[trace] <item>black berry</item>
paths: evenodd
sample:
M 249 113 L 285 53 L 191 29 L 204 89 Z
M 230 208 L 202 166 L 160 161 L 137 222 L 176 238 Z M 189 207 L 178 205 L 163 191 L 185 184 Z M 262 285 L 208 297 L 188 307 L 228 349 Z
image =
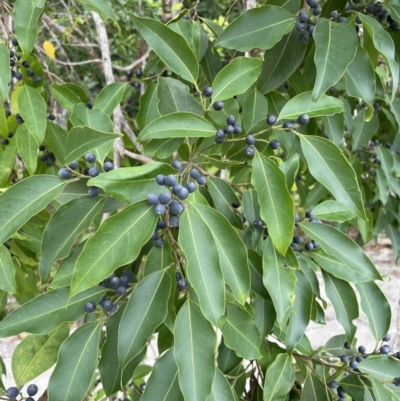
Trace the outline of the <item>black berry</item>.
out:
M 299 116 L 297 120 L 300 125 L 307 125 L 309 123 L 310 119 L 308 115 L 307 114 L 303 114 Z
M 218 101 L 214 103 L 213 106 L 214 110 L 219 111 L 223 109 L 224 105 L 225 104 L 221 101 Z
M 90 167 L 88 170 L 88 175 L 92 177 L 95 177 L 99 175 L 99 170 L 95 167 Z
M 96 156 L 92 153 L 87 153 L 84 157 L 85 161 L 89 163 L 95 163 L 96 159 Z
M 147 201 L 149 204 L 154 206 L 159 204 L 159 196 L 155 194 L 149 194 L 147 198 Z
M 165 215 L 166 211 L 166 207 L 165 206 L 161 204 L 157 204 L 154 209 L 155 214 L 158 216 L 160 216 Z
M 277 117 L 274 115 L 269 115 L 266 120 L 267 124 L 271 126 L 275 125 L 277 122 Z
M 235 116 L 231 115 L 227 117 L 226 123 L 229 125 L 234 126 L 236 122 L 236 120 Z
M 256 140 L 254 136 L 252 135 L 248 135 L 245 140 L 248 145 L 254 145 L 254 144 Z
M 88 191 L 88 195 L 91 197 L 97 197 L 99 194 L 99 188 L 95 186 L 90 186 L 92 187 L 89 187 Z
M 109 161 L 106 161 L 103 166 L 104 171 L 107 172 L 108 172 L 114 169 L 114 165 L 113 162 Z
M 71 178 L 72 174 L 69 170 L 65 168 L 61 168 L 58 172 L 58 176 L 63 179 L 67 179 Z
M 255 150 L 254 146 L 250 145 L 245 148 L 245 152 L 247 156 L 254 156 L 255 152 Z
M 203 95 L 206 97 L 211 97 L 213 93 L 213 91 L 211 87 L 210 86 L 206 86 L 203 90 Z
M 188 284 L 186 280 L 185 279 L 181 279 L 177 281 L 177 287 L 179 291 L 184 291 L 188 286 Z
M 201 176 L 196 179 L 196 180 L 199 185 L 205 185 L 207 181 L 205 176 Z
M 281 145 L 279 141 L 275 140 L 273 140 L 271 141 L 269 146 L 273 149 L 275 150 L 280 148 Z
M 14 387 L 11 387 L 6 390 L 6 396 L 11 399 L 15 399 L 19 394 L 19 392 L 18 388 Z
M 88 313 L 92 313 L 94 312 L 96 308 L 96 304 L 92 301 L 88 301 L 88 303 L 87 301 L 84 307 L 84 310 Z M 30 395 L 34 395 L 36 394 L 31 394 L 27 393 Z

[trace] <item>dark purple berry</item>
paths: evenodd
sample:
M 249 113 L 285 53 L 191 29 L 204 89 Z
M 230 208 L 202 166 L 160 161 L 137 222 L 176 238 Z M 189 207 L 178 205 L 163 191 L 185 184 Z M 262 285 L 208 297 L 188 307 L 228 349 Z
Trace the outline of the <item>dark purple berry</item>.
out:
M 213 93 L 213 91 L 211 87 L 210 86 L 206 86 L 203 90 L 203 95 L 206 97 L 211 97 Z
M 231 126 L 234 126 L 236 122 L 236 117 L 232 115 L 231 115 L 227 117 L 226 123 Z
M 247 136 L 246 136 L 245 140 L 248 145 L 254 145 L 255 141 L 256 143 L 256 139 L 253 135 L 249 135 Z
M 386 345 L 382 346 L 380 349 L 380 353 L 384 355 L 386 355 L 390 353 L 390 348 Z
M 234 127 L 231 125 L 227 125 L 224 129 L 225 133 L 228 134 L 233 134 L 234 132 Z
M 92 153 L 89 153 L 85 154 L 84 158 L 87 163 L 95 163 L 96 161 L 96 156 Z
M 175 160 L 172 161 L 171 164 L 172 167 L 178 170 L 181 170 L 182 166 L 181 162 L 180 161 L 175 159 Z
M 58 172 L 58 176 L 63 179 L 67 179 L 71 178 L 72 174 L 69 170 L 65 168 L 61 168 Z
M 27 389 L 27 393 L 29 396 L 33 396 L 37 394 L 38 390 L 38 389 L 37 385 L 33 384 L 32 384 L 30 385 L 29 385 Z
M 390 341 L 391 337 L 391 336 L 390 334 L 386 334 L 382 339 L 382 341 L 386 342 Z
M 196 179 L 196 180 L 199 185 L 205 185 L 207 181 L 206 177 L 205 176 L 201 176 Z
M 333 380 L 329 382 L 328 385 L 330 388 L 335 389 L 338 387 L 338 383 L 335 381 Z
M 274 115 L 269 115 L 266 120 L 267 124 L 271 126 L 275 125 L 277 122 L 277 117 Z
M 11 399 L 15 399 L 19 394 L 19 392 L 18 388 L 14 387 L 11 387 L 6 390 L 6 396 Z
M 165 185 L 165 176 L 161 174 L 160 174 L 156 176 L 156 181 L 158 185 Z
M 165 177 L 164 180 L 165 185 L 171 187 L 175 185 L 176 183 L 176 177 L 173 175 L 169 175 Z
M 88 175 L 92 177 L 95 177 L 99 175 L 99 169 L 98 171 L 97 167 L 90 167 L 88 170 Z
M 166 211 L 166 207 L 165 206 L 161 204 L 157 204 L 154 209 L 155 214 L 158 216 L 160 216 L 165 215 Z
M 314 249 L 314 247 L 312 243 L 310 242 L 309 242 L 305 244 L 305 250 L 310 251 Z
M 188 286 L 188 284 L 186 280 L 185 279 L 181 279 L 177 281 L 177 285 L 178 291 L 184 291 Z
M 251 157 L 254 156 L 255 152 L 255 150 L 254 146 L 250 145 L 245 148 L 245 153 L 246 155 Z
M 272 139 L 269 146 L 273 149 L 275 150 L 280 148 L 281 145 L 279 141 L 274 139 L 273 141 Z
M 308 115 L 307 114 L 303 114 L 299 116 L 297 120 L 300 125 L 307 125 L 309 123 L 310 119 Z
M 303 240 L 301 236 L 294 236 L 293 238 L 293 242 L 298 244 L 302 243 Z
M 177 215 L 181 214 L 183 211 L 184 210 L 182 205 L 176 200 L 174 200 L 170 203 L 169 207 L 172 214 Z
M 347 355 L 341 355 L 340 358 L 341 362 L 346 363 L 350 360 L 349 359 Z
M 109 312 L 113 309 L 114 304 L 113 303 L 110 299 L 105 299 L 102 303 L 102 307 L 104 311 Z
M 349 342 L 347 340 L 344 344 L 344 348 L 351 350 L 349 349 L 351 349 L 351 346 Z
M 114 165 L 113 162 L 109 161 L 106 161 L 103 166 L 104 171 L 107 172 L 108 172 L 114 169 Z
M 161 238 L 157 238 L 159 239 L 155 240 L 155 245 L 158 247 L 163 247 L 164 245 L 164 240 Z
M 109 280 L 109 283 L 110 287 L 115 289 L 119 287 L 121 284 L 121 279 L 119 277 L 115 276 L 113 277 Z
M 361 346 L 358 347 L 358 351 L 360 354 L 364 354 L 366 351 L 366 347 L 361 345 Z
M 92 313 L 94 312 L 96 308 L 96 304 L 92 301 L 88 301 L 88 303 L 87 301 L 84 307 L 84 310 L 88 313 Z M 28 394 L 31 395 L 36 395 L 34 394 Z
M 91 197 L 97 197 L 99 194 L 99 188 L 95 186 L 90 186 L 92 187 L 89 187 L 88 191 L 88 195 Z
M 170 226 L 175 228 L 179 226 L 180 218 L 176 216 L 172 216 L 170 219 Z
M 253 225 L 256 229 L 262 229 L 264 225 L 264 222 L 261 220 L 254 220 Z
M 147 201 L 149 204 L 154 206 L 159 204 L 159 199 L 158 195 L 154 194 L 149 194 L 147 198 Z
M 223 109 L 224 105 L 225 104 L 221 101 L 218 101 L 214 103 L 213 106 L 214 110 L 219 111 Z
M 165 205 L 169 203 L 171 201 L 172 197 L 170 192 L 163 192 L 159 197 L 159 201 L 160 203 Z
M 162 220 L 159 220 L 157 224 L 157 228 L 158 228 L 162 230 L 166 229 L 167 228 L 167 224 L 166 221 Z
M 122 285 L 118 287 L 117 286 L 116 291 L 117 295 L 124 295 L 126 292 L 126 287 Z
M 189 193 L 192 193 L 196 191 L 197 187 L 196 183 L 192 182 L 188 182 L 185 186 Z
M 201 176 L 200 172 L 196 169 L 192 169 L 190 172 L 190 174 L 191 178 L 196 179 L 200 177 Z
M 234 126 L 234 132 L 232 133 L 236 134 L 240 134 L 242 131 L 242 127 L 240 125 L 236 124 Z
M 355 369 L 359 368 L 358 367 L 358 362 L 356 360 L 352 360 L 349 364 L 350 368 Z

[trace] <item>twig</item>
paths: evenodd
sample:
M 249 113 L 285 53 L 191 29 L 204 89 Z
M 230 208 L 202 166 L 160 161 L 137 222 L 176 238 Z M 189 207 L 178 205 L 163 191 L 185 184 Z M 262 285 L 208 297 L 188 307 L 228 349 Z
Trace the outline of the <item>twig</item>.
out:
M 64 65 L 67 66 L 75 66 L 87 64 L 103 62 L 102 61 L 101 59 L 88 60 L 76 62 L 69 61 L 65 62 L 57 59 L 53 59 L 52 61 L 58 64 Z
M 147 58 L 149 56 L 150 50 L 147 50 L 145 54 L 137 60 L 133 62 L 133 63 L 126 67 L 122 67 L 117 65 L 113 65 L 113 68 L 120 71 L 129 71 L 134 68 L 140 66 Z
M 148 157 L 141 154 L 134 153 L 129 151 L 125 149 L 122 150 L 122 155 L 125 156 L 127 156 L 131 158 L 139 161 L 143 163 L 144 164 L 152 162 L 154 162 L 154 160 L 153 159 Z

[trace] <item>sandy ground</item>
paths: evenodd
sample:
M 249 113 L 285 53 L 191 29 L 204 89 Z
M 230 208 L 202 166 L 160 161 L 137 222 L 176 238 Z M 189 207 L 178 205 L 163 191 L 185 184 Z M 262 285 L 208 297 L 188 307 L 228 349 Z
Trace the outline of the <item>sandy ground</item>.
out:
M 399 314 L 400 288 L 400 268 L 395 265 L 394 260 L 393 253 L 390 246 L 390 241 L 385 237 L 378 237 L 378 244 L 372 243 L 367 244 L 364 249 L 367 254 L 377 267 L 377 268 L 390 276 L 392 280 L 383 282 L 378 282 L 378 284 L 388 299 L 392 308 L 392 319 L 390 331 L 392 338 L 391 343 L 393 350 L 397 351 L 399 345 L 399 338 L 400 318 Z M 306 332 L 313 346 L 317 347 L 325 344 L 328 339 L 334 335 L 344 333 L 342 327 L 336 322 L 334 308 L 329 304 L 325 315 L 326 325 L 318 325 L 311 322 Z M 11 369 L 11 359 L 13 351 L 20 342 L 22 338 L 16 337 L 5 339 L 0 339 L 0 353 L 7 367 L 7 376 L 4 381 L 5 387 L 14 385 Z M 367 347 L 367 352 L 373 350 L 376 344 L 368 326 L 367 318 L 364 313 L 360 310 L 360 317 L 354 322 L 357 327 L 357 334 L 358 344 L 362 344 Z M 33 381 L 39 386 L 39 394 L 42 394 L 46 387 L 52 370 L 49 370 Z M 322 294 L 326 300 L 323 284 L 323 280 L 319 276 L 321 286 Z M 151 349 L 155 352 L 153 342 Z

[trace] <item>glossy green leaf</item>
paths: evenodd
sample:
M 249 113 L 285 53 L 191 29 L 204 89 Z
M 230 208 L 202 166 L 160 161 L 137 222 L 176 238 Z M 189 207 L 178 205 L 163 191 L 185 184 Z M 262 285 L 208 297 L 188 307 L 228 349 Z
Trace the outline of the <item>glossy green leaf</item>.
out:
M 371 120 L 366 121 L 366 110 L 362 108 L 358 113 L 354 120 L 354 128 L 351 133 L 352 141 L 352 147 L 353 151 L 360 149 L 363 146 L 372 138 L 374 134 L 376 134 L 379 128 L 379 122 L 376 116 L 373 116 Z
M 78 0 L 84 7 L 90 10 L 92 10 L 98 13 L 103 17 L 106 18 L 110 18 L 116 20 L 116 18 L 113 10 L 112 7 L 107 0 Z
M 67 134 L 60 126 L 49 121 L 47 124 L 45 139 L 45 143 L 47 147 L 51 149 L 55 156 L 60 160 L 64 160 L 65 156 L 65 142 Z
M 344 119 L 343 114 L 339 113 L 331 116 L 323 116 L 324 128 L 324 133 L 333 143 L 339 147 L 343 145 L 344 127 Z M 347 128 L 350 129 L 350 127 Z
M 263 282 L 269 293 L 274 304 L 277 315 L 277 321 L 280 327 L 284 327 L 292 310 L 294 302 L 295 290 L 297 280 L 295 272 L 291 265 L 293 264 L 286 258 L 277 253 L 270 237 L 268 237 L 263 243 Z
M 150 376 L 146 385 L 144 393 L 141 399 L 143 401 L 151 401 L 155 400 L 162 401 L 185 401 L 179 386 L 178 377 L 178 368 L 174 358 L 174 349 L 172 348 L 165 352 L 162 356 L 157 359 L 154 365 Z
M 116 138 L 121 137 L 121 134 L 117 134 L 106 132 L 101 132 L 91 128 L 87 127 L 76 126 L 71 129 L 66 136 L 65 145 L 65 154 L 63 164 L 68 164 L 77 159 L 89 151 L 102 145 L 110 146 L 111 144 Z
M 96 98 L 93 105 L 93 109 L 98 109 L 105 113 L 106 115 L 110 116 L 114 110 L 121 101 L 127 87 L 125 83 L 119 82 L 115 82 L 117 83 L 112 83 L 104 87 L 100 92 Z
M 377 154 L 379 161 L 380 159 L 382 169 L 384 172 L 388 180 L 390 180 L 393 175 L 394 171 L 394 157 L 393 152 L 385 148 L 381 147 L 377 147 Z
M 216 245 L 209 229 L 202 219 L 189 209 L 186 209 L 182 215 L 180 221 L 179 237 L 178 241 L 186 257 L 187 267 L 187 274 L 190 285 L 194 288 L 199 299 L 201 310 L 205 317 L 217 326 L 219 319 L 225 312 L 225 286 L 223 274 L 221 270 L 217 245 Z
M 392 243 L 394 253 L 394 257 L 396 264 L 400 258 L 400 233 L 396 227 L 392 225 L 387 224 L 385 227 L 385 231 L 387 235 L 390 239 Z
M 379 380 L 385 380 L 392 381 L 394 377 L 394 373 L 398 372 L 400 365 L 400 361 L 392 357 L 385 355 L 371 355 L 366 359 L 365 359 L 359 364 L 359 368 L 362 373 L 366 373 Z
M 21 90 L 18 96 L 18 104 L 19 112 L 24 120 L 28 130 L 35 138 L 37 143 L 42 143 L 45 136 L 47 120 L 46 113 L 46 105 L 44 100 L 37 90 L 27 85 L 25 85 Z
M 359 13 L 357 13 L 363 24 L 364 29 L 372 39 L 373 44 L 377 51 L 381 54 L 385 61 L 387 66 L 390 68 L 392 79 L 392 95 L 391 100 L 393 101 L 397 91 L 397 87 L 399 82 L 399 67 L 396 61 L 395 56 L 395 49 L 393 41 L 390 35 L 383 27 L 379 22 L 370 16 Z M 373 60 L 374 64 L 377 61 Z
M 348 282 L 337 278 L 322 270 L 322 274 L 325 282 L 325 289 L 327 296 L 330 300 L 335 310 L 336 318 L 345 330 L 347 340 L 352 343 L 357 329 L 353 322 L 353 320 L 358 318 L 359 314 L 358 301 L 353 289 Z
M 11 257 L 9 250 L 2 244 L 0 247 L 0 289 L 7 292 L 12 293 L 17 293 L 17 287 L 15 279 L 15 269 Z
M 140 97 L 139 104 L 139 110 L 136 119 L 137 124 L 141 130 L 147 125 L 154 120 L 160 116 L 157 106 L 158 100 L 157 94 L 158 90 L 158 84 L 152 84 L 147 87 L 145 93 Z
M 343 103 L 340 99 L 330 96 L 324 94 L 319 97 L 317 101 L 312 101 L 312 92 L 304 92 L 289 100 L 284 106 L 279 115 L 279 120 L 288 119 L 297 119 L 302 114 L 308 114 L 309 118 L 324 116 L 329 116 L 343 111 Z
M 88 391 L 94 373 L 98 363 L 98 349 L 102 324 L 100 320 L 91 323 L 87 323 L 80 327 L 61 345 L 56 366 L 49 380 L 48 389 L 48 396 L 51 401 L 75 401 L 83 399 Z
M 294 303 L 289 320 L 289 324 L 287 328 L 287 333 L 285 339 L 286 348 L 289 354 L 292 354 L 297 344 L 303 335 L 309 323 L 311 316 L 312 303 L 314 299 L 312 288 L 304 274 L 300 271 L 296 271 L 296 277 L 297 279 L 295 288 Z
M 37 167 L 38 157 L 38 150 L 39 144 L 37 141 L 35 136 L 29 132 L 26 124 L 19 125 L 15 134 L 15 138 L 17 142 L 18 153 L 27 169 L 30 175 L 34 175 Z
M 141 141 L 157 138 L 161 139 L 195 137 L 209 137 L 215 135 L 215 127 L 199 115 L 187 112 L 176 112 L 160 117 L 153 121 L 144 128 L 139 135 L 138 139 Z
M 239 94 L 244 93 L 257 79 L 261 71 L 262 61 L 254 58 L 238 57 L 233 60 L 218 73 L 213 82 L 212 86 L 213 90 L 212 101 L 214 102 L 227 99 Z
M 355 172 L 348 161 L 341 152 L 339 148 L 327 139 L 319 137 L 307 135 L 301 135 L 300 138 L 302 147 L 310 172 L 314 177 L 318 181 L 328 189 L 333 194 L 337 201 L 346 206 L 358 216 L 363 219 L 366 219 L 361 193 Z
M 3 103 L 7 97 L 9 90 L 9 83 L 11 79 L 10 56 L 9 50 L 4 44 L 0 44 L 0 102 Z
M 257 191 L 261 216 L 268 228 L 268 231 L 275 247 L 284 256 L 292 240 L 292 233 L 294 222 L 294 208 L 293 201 L 286 186 L 286 180 L 284 174 L 275 163 L 256 151 L 252 164 L 253 171 L 251 181 Z
M 153 19 L 145 18 L 140 18 L 130 14 L 140 33 L 149 46 L 167 66 L 171 70 L 189 82 L 196 83 L 199 71 L 198 63 L 195 55 L 184 38 L 160 22 Z
M 263 272 L 262 257 L 256 252 L 252 250 L 249 250 L 248 253 L 249 264 L 251 276 L 251 288 L 254 292 L 262 297 L 265 301 L 271 302 L 271 298 L 268 292 L 263 283 Z
M 203 71 L 209 83 L 211 84 L 220 70 L 221 68 L 221 62 L 220 58 L 213 50 L 214 47 L 212 42 L 209 41 L 207 49 L 203 58 L 200 63 Z M 220 28 L 219 25 L 215 24 Z
M 371 283 L 356 284 L 356 288 L 360 294 L 361 300 L 361 307 L 363 311 L 367 316 L 371 331 L 376 341 L 380 341 L 386 334 L 389 331 L 391 318 L 391 307 L 386 297 L 379 287 L 373 282 L 369 282 Z
M 165 319 L 167 315 L 167 309 L 168 299 L 170 295 L 170 276 L 165 270 L 153 273 L 143 279 L 135 288 L 129 300 L 120 322 L 118 333 L 118 357 L 120 364 L 123 368 L 142 350 L 154 331 Z
M 92 198 L 88 196 L 85 196 L 75 199 L 68 203 L 59 207 L 55 213 L 51 217 L 44 230 L 41 249 L 41 256 L 39 264 L 39 270 L 43 283 L 49 279 L 50 270 L 55 260 L 59 259 L 63 259 L 68 256 L 77 236 L 91 225 L 93 219 L 101 210 L 104 204 L 104 198 L 100 197 Z
M 175 338 L 174 355 L 178 370 L 179 384 L 185 400 L 205 400 L 210 395 L 216 369 L 215 364 L 215 353 L 217 342 L 217 336 L 211 324 L 204 317 L 196 305 L 188 299 L 181 308 L 177 316 L 175 324 Z
M 354 271 L 346 277 L 337 277 L 357 283 L 367 282 L 377 280 L 381 280 L 381 276 L 371 261 L 359 246 L 351 239 L 346 235 L 337 229 L 329 225 L 314 223 L 300 223 L 299 225 L 308 236 L 318 242 L 326 253 L 333 256 L 346 265 L 348 269 Z M 327 270 L 330 273 L 336 276 L 335 272 Z
M 43 209 L 62 191 L 66 184 L 65 181 L 53 176 L 43 175 L 39 175 L 26 178 L 16 184 L 0 195 L 0 243 L 4 242 L 32 217 Z
M 268 301 L 261 297 L 262 296 L 257 296 L 253 302 L 252 306 L 254 310 L 254 319 L 257 326 L 263 338 L 268 336 L 271 332 L 273 328 L 276 319 L 276 315 L 274 306 L 270 297 Z
M 299 41 L 299 33 L 294 27 L 291 32 L 282 37 L 282 39 L 274 46 L 264 53 L 264 59 L 261 72 L 257 82 L 257 86 L 262 93 L 267 93 L 277 88 L 284 82 L 296 71 L 303 59 L 307 48 L 307 46 Z
M 218 369 L 216 369 L 211 392 L 210 396 L 205 401 L 235 401 L 236 399 L 232 389 L 228 381 L 222 372 Z
M 157 105 L 160 115 L 164 115 L 179 112 L 188 112 L 203 116 L 203 110 L 201 105 L 189 91 L 189 87 L 177 79 L 160 77 L 158 81 L 157 94 L 158 101 Z
M 222 32 L 216 44 L 220 46 L 241 51 L 245 51 L 257 48 L 264 50 L 271 49 L 274 45 L 280 41 L 282 37 L 292 29 L 294 21 L 294 16 L 283 8 L 272 6 L 264 6 L 248 10 L 242 14 Z
M 354 29 L 346 24 L 337 24 L 332 29 L 332 21 L 322 18 L 317 20 L 317 24 L 313 36 L 315 41 L 316 49 L 314 57 L 315 64 L 317 68 L 317 73 L 316 80 L 312 95 L 313 100 L 316 101 L 331 87 L 336 84 L 345 73 L 348 66 L 353 59 L 356 53 L 358 45 L 358 37 Z
M 212 234 L 218 251 L 220 264 L 226 284 L 230 287 L 236 299 L 239 303 L 244 304 L 249 294 L 250 288 L 250 274 L 247 261 L 247 250 L 244 244 L 241 240 L 238 234 L 229 223 L 227 219 L 217 211 L 209 207 L 194 202 L 190 207 L 203 221 L 207 226 Z
M 372 377 L 371 376 L 370 380 L 372 384 L 373 392 L 376 398 L 380 401 L 393 401 L 392 394 L 391 390 L 386 387 L 382 382 Z
M 226 345 L 222 336 L 221 342 L 218 348 L 218 352 L 217 361 L 218 368 L 221 372 L 226 374 L 231 371 L 236 367 L 242 362 L 242 358 L 238 357 L 234 350 L 226 346 Z
M 53 366 L 53 364 L 57 361 L 58 351 L 62 343 L 68 338 L 70 330 L 70 323 L 63 323 L 54 331 L 45 335 L 30 335 L 23 340 L 16 348 L 13 354 L 12 361 L 12 370 L 15 381 L 18 386 L 28 383 Z
M 259 243 L 260 239 L 263 234 L 262 230 L 255 228 L 253 224 L 255 220 L 259 220 L 261 216 L 260 215 L 260 207 L 258 201 L 257 193 L 254 189 L 250 189 L 245 191 L 242 198 L 244 214 L 245 218 L 249 223 L 249 227 L 245 230 L 249 230 L 250 235 L 246 238 L 243 233 L 243 237 L 242 237 L 248 248 L 252 249 L 256 248 L 257 244 Z
M 84 306 L 87 301 L 92 301 L 96 302 L 102 298 L 106 291 L 103 287 L 93 287 L 88 290 L 79 294 L 69 300 L 69 288 L 61 288 L 40 295 L 17 308 L 0 322 L 0 338 L 9 337 L 24 332 L 35 334 L 47 334 L 55 330 L 61 323 L 79 320 L 85 313 Z
M 227 346 L 235 351 L 237 355 L 249 360 L 261 358 L 260 350 L 262 338 L 257 326 L 251 315 L 243 308 L 236 304 L 228 303 L 227 306 L 227 313 L 226 318 L 221 324 L 220 328 L 224 337 L 224 340 Z
M 245 97 L 242 104 L 242 112 L 243 126 L 246 131 L 250 129 L 251 127 L 266 116 L 268 111 L 268 102 L 266 98 L 258 89 L 254 87 L 246 93 Z
M 243 226 L 240 216 L 232 210 L 231 204 L 235 202 L 239 202 L 238 198 L 230 185 L 225 181 L 215 177 L 207 177 L 207 185 L 214 202 L 217 210 L 225 216 L 232 225 L 238 228 L 242 228 Z
M 166 241 L 163 246 L 164 247 L 159 247 L 155 246 L 151 249 L 147 256 L 146 262 L 144 268 L 144 276 L 146 276 L 157 271 L 170 267 L 174 262 L 171 245 Z
M 44 9 L 44 2 L 35 0 L 25 1 L 27 0 L 17 0 L 14 5 L 13 10 L 13 21 L 16 37 L 18 38 L 18 42 L 24 54 L 27 55 L 33 50 L 38 36 L 38 21 Z
M 288 159 L 281 164 L 280 164 L 279 168 L 284 172 L 286 180 L 286 184 L 287 188 L 289 191 L 292 189 L 296 179 L 300 164 L 300 159 L 298 154 L 294 154 Z
M 95 130 L 103 132 L 112 133 L 113 131 L 113 125 L 112 121 L 108 115 L 101 110 L 96 108 L 91 109 L 80 103 L 73 106 L 72 113 L 69 120 L 73 126 L 86 127 L 91 128 Z
M 321 379 L 309 370 L 307 370 L 307 374 L 304 386 L 301 397 L 301 401 L 330 401 L 331 399 L 328 388 L 325 383 L 321 381 Z
M 328 200 L 323 202 L 316 206 L 313 210 L 313 216 L 320 219 L 330 221 L 334 221 L 342 223 L 343 222 L 351 219 L 355 215 L 352 211 L 345 206 L 338 202 L 333 200 Z
M 89 99 L 84 90 L 80 86 L 70 83 L 65 84 L 57 85 L 52 85 L 50 89 L 51 89 L 51 93 L 54 98 L 68 111 L 72 111 L 73 106 L 79 103 L 87 103 Z
M 375 74 L 374 69 L 367 51 L 362 46 L 358 45 L 356 54 L 352 62 L 347 66 L 347 70 L 345 74 L 347 93 L 351 96 L 361 98 L 371 105 L 374 99 L 376 86 Z
M 149 206 L 147 202 L 140 202 L 127 207 L 117 214 L 103 221 L 96 233 L 87 241 L 83 250 L 77 261 L 74 271 L 71 286 L 71 296 L 76 294 L 96 284 L 110 275 L 116 268 L 131 262 L 136 259 L 142 246 L 149 240 L 154 230 L 157 218 L 153 207 Z
M 10 174 L 14 165 L 15 160 L 15 156 L 17 152 L 17 145 L 16 141 L 12 141 L 6 148 L 3 152 L 0 153 L 0 185 L 4 186 L 9 184 L 9 180 Z M 5 239 L 0 240 L 0 242 L 4 242 Z M 0 232 L 1 234 L 1 227 Z
M 101 378 L 104 391 L 107 396 L 115 393 L 130 380 L 133 372 L 143 359 L 146 353 L 146 348 L 130 361 L 122 373 L 122 367 L 119 362 L 118 357 L 118 339 L 119 325 L 126 306 L 123 306 L 107 320 L 106 331 L 107 329 L 107 337 L 101 349 L 101 357 L 98 368 Z
M 276 356 L 276 358 L 273 362 L 268 368 L 265 375 L 264 386 L 263 401 L 275 401 L 279 397 L 284 396 L 288 394 L 294 383 L 295 378 L 294 373 L 294 369 L 290 358 L 285 352 Z

